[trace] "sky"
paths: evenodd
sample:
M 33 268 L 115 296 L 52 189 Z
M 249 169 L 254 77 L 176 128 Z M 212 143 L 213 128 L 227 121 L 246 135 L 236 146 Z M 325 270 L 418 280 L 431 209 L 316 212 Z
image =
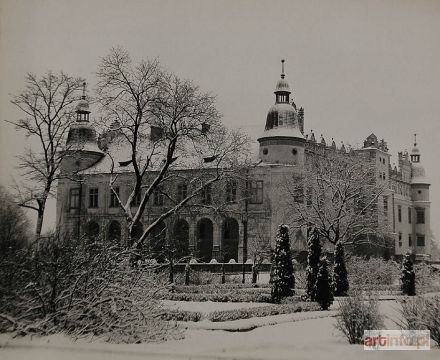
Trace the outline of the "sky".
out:
M 397 151 L 411 150 L 415 132 L 422 155 L 421 160 L 431 181 L 432 231 L 440 238 L 440 169 L 438 160 L 440 133 L 440 0 L 361 0 L 282 1 L 210 0 L 139 1 L 133 0 L 0 0 L 0 184 L 10 186 L 13 177 L 19 178 L 16 157 L 30 142 L 3 120 L 17 120 L 21 115 L 10 102 L 11 96 L 24 88 L 24 76 L 28 71 L 40 75 L 48 70 L 61 71 L 86 78 L 92 93 L 95 81 L 95 71 L 100 60 L 113 46 L 123 46 L 134 59 L 158 58 L 164 67 L 184 78 L 191 79 L 203 89 L 216 95 L 218 107 L 227 126 L 242 129 L 254 139 L 263 131 L 268 109 L 275 102 L 273 92 L 281 71 L 280 60 L 285 59 L 286 78 L 290 83 L 295 103 L 305 108 L 305 132 L 313 130 L 318 137 L 323 134 L 328 143 L 333 136 L 336 142 L 360 146 L 369 134 L 374 133 L 388 142 L 392 163 L 397 163 Z M 45 224 L 46 229 L 53 227 L 54 205 L 52 201 Z

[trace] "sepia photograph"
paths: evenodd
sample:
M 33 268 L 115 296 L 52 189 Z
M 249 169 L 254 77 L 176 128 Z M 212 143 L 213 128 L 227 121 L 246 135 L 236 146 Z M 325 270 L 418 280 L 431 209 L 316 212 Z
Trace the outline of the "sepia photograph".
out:
M 440 359 L 440 160 L 440 0 L 0 0 L 0 360 L 51 360 L 208 359 L 265 360 Z

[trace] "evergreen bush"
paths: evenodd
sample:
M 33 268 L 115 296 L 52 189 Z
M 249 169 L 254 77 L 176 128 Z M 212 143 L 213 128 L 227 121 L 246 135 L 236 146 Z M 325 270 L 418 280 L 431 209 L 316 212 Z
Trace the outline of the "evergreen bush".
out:
M 330 281 L 330 277 L 328 271 L 328 266 L 327 261 L 324 257 L 320 262 L 320 265 L 316 281 L 315 294 L 316 300 L 320 305 L 322 310 L 328 310 L 329 306 L 333 303 L 333 296 L 332 287 Z
M 308 240 L 308 254 L 307 258 L 306 279 L 306 298 L 311 301 L 316 301 L 315 290 L 316 281 L 319 269 L 319 265 L 321 254 L 321 247 L 318 230 L 314 229 L 311 234 Z
M 401 282 L 401 286 L 402 294 L 410 296 L 414 296 L 416 292 L 415 289 L 415 272 L 413 267 L 413 263 L 411 259 L 411 254 L 407 253 L 404 258 L 402 268 Z
M 289 234 L 289 230 L 288 226 L 281 224 L 279 228 L 276 238 L 275 250 L 273 255 L 270 279 L 271 289 L 271 294 L 272 302 L 279 303 L 283 297 L 292 296 L 295 284 L 295 280 L 293 272 L 293 266 L 290 248 Z
M 348 276 L 345 261 L 345 257 L 343 244 L 339 241 L 338 241 L 335 248 L 334 259 L 334 266 L 332 282 L 333 292 L 335 296 L 347 296 L 348 291 L 349 289 Z

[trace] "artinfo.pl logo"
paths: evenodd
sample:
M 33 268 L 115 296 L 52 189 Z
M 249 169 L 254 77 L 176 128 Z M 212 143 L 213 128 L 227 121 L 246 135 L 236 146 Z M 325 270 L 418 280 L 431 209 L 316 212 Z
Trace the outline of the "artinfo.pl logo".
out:
M 364 350 L 430 350 L 430 330 L 364 330 Z

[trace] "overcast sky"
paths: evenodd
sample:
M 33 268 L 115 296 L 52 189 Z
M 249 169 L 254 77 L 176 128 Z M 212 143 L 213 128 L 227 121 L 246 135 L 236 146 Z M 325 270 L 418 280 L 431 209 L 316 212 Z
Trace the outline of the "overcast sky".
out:
M 225 125 L 241 128 L 254 138 L 263 132 L 267 111 L 274 102 L 273 90 L 280 73 L 280 58 L 286 59 L 286 77 L 290 84 L 296 104 L 304 107 L 306 133 L 313 129 L 318 136 L 322 133 L 329 142 L 333 136 L 338 144 L 343 141 L 354 146 L 360 145 L 371 132 L 388 141 L 392 162 L 397 162 L 397 152 L 412 148 L 413 134 L 417 133 L 423 162 L 431 181 L 432 227 L 435 234 L 440 238 L 440 167 L 438 162 L 440 133 L 440 1 L 406 0 L 393 1 L 356 0 L 342 1 L 247 1 L 241 0 L 217 1 L 51 0 L 0 0 L 0 110 L 1 184 L 9 185 L 13 175 L 17 176 L 14 156 L 23 151 L 27 141 L 4 121 L 17 119 L 20 115 L 10 102 L 10 95 L 23 89 L 25 72 L 40 74 L 49 69 L 87 78 L 92 89 L 94 84 L 94 73 L 100 58 L 107 54 L 111 46 L 124 46 L 135 59 L 157 57 L 165 67 L 183 77 L 193 79 L 203 90 L 215 92 Z M 52 204 L 49 217 L 55 218 Z M 48 220 L 46 227 L 53 226 Z

